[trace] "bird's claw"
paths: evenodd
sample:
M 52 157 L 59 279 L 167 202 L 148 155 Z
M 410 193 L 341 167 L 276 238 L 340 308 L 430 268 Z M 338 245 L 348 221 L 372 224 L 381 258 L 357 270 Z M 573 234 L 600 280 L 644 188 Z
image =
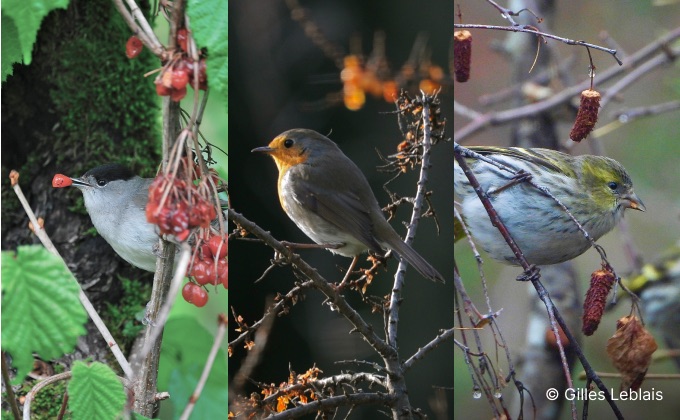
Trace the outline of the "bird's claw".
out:
M 538 266 L 531 264 L 527 270 L 525 270 L 523 274 L 517 277 L 516 281 L 530 281 L 537 280 L 539 277 L 540 270 Z

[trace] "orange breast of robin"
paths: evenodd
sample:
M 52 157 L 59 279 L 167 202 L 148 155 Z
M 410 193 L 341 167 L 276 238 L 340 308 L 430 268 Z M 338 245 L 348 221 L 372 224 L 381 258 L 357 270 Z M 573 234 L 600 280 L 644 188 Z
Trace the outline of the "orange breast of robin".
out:
M 282 207 L 286 210 L 281 194 L 281 189 L 286 187 L 286 183 L 282 181 L 288 170 L 292 167 L 306 162 L 309 156 L 306 148 L 296 145 L 286 148 L 284 145 L 285 137 L 281 136 L 271 141 L 269 146 L 272 150 L 271 155 L 274 159 L 279 171 L 278 184 L 279 197 L 281 202 Z

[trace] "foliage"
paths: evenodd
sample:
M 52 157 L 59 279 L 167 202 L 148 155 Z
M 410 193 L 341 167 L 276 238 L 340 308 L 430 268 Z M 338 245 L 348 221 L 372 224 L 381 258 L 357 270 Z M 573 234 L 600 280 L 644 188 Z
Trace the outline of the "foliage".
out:
M 113 371 L 104 364 L 95 362 L 88 366 L 85 362 L 76 361 L 72 368 L 72 378 L 68 386 L 69 398 L 69 407 L 73 413 L 73 419 L 117 419 L 123 410 L 126 400 L 126 395 L 122 384 Z
M 158 389 L 167 389 L 172 397 L 169 401 L 174 407 L 174 418 L 178 418 L 182 408 L 186 405 L 197 383 L 213 342 L 213 336 L 198 323 L 193 316 L 172 317 L 165 327 L 158 379 Z M 223 418 L 228 403 L 227 396 L 228 383 L 226 354 L 220 349 L 210 375 L 193 412 L 191 417 L 200 418 Z
M 33 46 L 43 18 L 51 11 L 59 8 L 64 9 L 68 4 L 70 0 L 50 0 L 34 1 L 12 0 L 3 0 L 2 5 L 2 21 L 3 31 L 2 35 L 4 40 L 2 48 L 2 82 L 11 71 L 12 63 L 21 61 L 21 57 L 26 65 L 31 63 Z
M 210 87 L 227 96 L 228 88 L 227 84 L 228 78 L 228 37 L 227 33 L 228 17 L 228 7 L 220 0 L 211 1 L 189 0 L 187 7 L 187 13 L 191 18 L 191 25 L 194 36 L 199 46 L 204 46 L 208 48 L 209 56 L 207 70 Z
M 2 348 L 12 355 L 15 367 L 19 370 L 15 379 L 22 380 L 33 367 L 32 351 L 38 354 L 45 359 L 56 358 L 73 350 L 79 336 L 85 334 L 84 324 L 87 320 L 87 316 L 78 298 L 79 288 L 75 280 L 59 258 L 51 254 L 41 246 L 20 246 L 15 254 L 8 251 L 2 252 Z

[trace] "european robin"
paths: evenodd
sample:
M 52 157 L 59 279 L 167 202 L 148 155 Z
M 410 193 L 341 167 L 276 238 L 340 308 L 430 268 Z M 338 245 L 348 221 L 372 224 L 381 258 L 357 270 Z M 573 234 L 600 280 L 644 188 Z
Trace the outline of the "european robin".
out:
M 412 266 L 423 276 L 431 280 L 444 281 L 444 277 L 410 246 L 406 244 L 386 220 L 366 178 L 358 167 L 328 138 L 312 130 L 304 129 L 292 129 L 281 134 L 272 140 L 268 146 L 255 148 L 251 151 L 265 153 L 273 157 L 279 171 L 278 184 L 278 195 L 284 211 L 301 230 L 317 244 L 328 245 L 331 252 L 356 260 L 358 255 L 367 250 L 383 256 L 386 249 L 391 249 Z

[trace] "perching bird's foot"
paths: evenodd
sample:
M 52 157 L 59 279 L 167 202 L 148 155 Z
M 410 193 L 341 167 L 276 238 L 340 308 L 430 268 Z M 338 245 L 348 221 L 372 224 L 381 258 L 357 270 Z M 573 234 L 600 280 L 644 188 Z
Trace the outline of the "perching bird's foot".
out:
M 517 281 L 530 281 L 537 280 L 539 277 L 540 270 L 538 266 L 532 264 L 523 274 L 517 277 Z

